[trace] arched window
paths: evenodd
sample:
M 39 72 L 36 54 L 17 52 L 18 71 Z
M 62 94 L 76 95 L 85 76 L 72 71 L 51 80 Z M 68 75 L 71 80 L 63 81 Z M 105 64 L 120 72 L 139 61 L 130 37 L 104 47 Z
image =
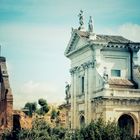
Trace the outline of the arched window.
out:
M 82 77 L 81 81 L 82 93 L 84 93 L 84 77 Z

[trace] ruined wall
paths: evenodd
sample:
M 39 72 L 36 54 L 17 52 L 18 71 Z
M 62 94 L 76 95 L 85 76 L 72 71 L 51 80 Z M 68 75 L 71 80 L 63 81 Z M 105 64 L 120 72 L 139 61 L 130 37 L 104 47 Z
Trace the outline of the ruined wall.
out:
M 13 108 L 13 98 L 12 93 L 9 82 L 9 78 L 6 65 L 6 61 L 5 57 L 0 57 L 0 129 L 7 128 L 12 128 L 13 124 L 13 112 L 12 114 Z

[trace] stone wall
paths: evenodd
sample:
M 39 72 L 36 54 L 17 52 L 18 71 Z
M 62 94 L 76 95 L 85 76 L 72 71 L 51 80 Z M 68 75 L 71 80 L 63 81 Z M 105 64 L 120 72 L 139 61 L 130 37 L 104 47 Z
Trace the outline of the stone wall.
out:
M 0 57 L 0 129 L 9 128 L 11 129 L 13 125 L 13 98 L 12 93 L 9 82 L 9 78 L 6 65 L 6 61 L 5 57 Z

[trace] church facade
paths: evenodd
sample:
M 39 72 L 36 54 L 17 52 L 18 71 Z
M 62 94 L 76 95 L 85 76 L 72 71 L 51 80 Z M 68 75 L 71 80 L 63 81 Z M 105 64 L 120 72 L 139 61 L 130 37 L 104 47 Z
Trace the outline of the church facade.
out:
M 6 58 L 4 57 L 0 57 L 0 130 L 4 129 L 5 128 L 10 128 L 10 130 L 13 126 L 13 98 L 12 93 L 9 82 L 9 78 L 6 65 Z
M 103 35 L 99 35 L 94 33 L 91 16 L 88 24 L 89 27 L 87 32 L 84 27 L 83 16 L 82 10 L 79 16 L 79 21 L 80 25 L 78 29 L 72 29 L 71 36 L 70 40 L 67 47 L 65 51 L 65 56 L 71 60 L 71 66 L 70 70 L 71 76 L 71 84 L 66 86 L 66 96 L 67 104 L 69 109 L 68 114 L 68 119 L 69 127 L 72 129 L 80 128 L 83 125 L 87 125 L 93 120 L 95 120 L 102 116 L 105 121 L 116 121 L 120 127 L 124 127 L 129 124 L 131 131 L 132 135 L 140 135 L 140 68 L 138 64 L 138 52 L 140 48 L 140 43 L 131 41 L 121 36 Z

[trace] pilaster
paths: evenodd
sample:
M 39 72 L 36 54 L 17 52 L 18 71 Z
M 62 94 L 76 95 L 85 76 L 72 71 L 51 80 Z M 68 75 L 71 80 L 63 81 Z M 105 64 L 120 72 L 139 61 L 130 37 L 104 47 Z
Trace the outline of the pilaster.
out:
M 76 128 L 76 124 L 77 120 L 76 121 L 77 116 L 76 118 L 77 114 L 76 115 L 77 110 L 77 106 L 76 103 L 77 105 L 76 101 L 77 87 L 77 74 L 76 73 L 77 67 L 75 67 L 70 70 L 72 80 L 71 89 L 72 89 L 71 92 L 72 92 L 71 95 L 71 128 L 74 129 Z
M 92 84 L 93 76 L 92 78 L 93 74 L 92 76 L 94 65 L 94 61 L 89 61 L 87 62 L 86 62 L 82 65 L 85 72 L 85 92 L 84 90 L 85 96 L 85 123 L 88 124 L 90 123 L 91 119 L 91 101 L 92 87 L 93 85 Z
M 91 97 L 94 86 L 93 79 L 94 81 L 93 77 L 94 77 L 93 73 L 94 75 L 93 70 L 93 66 L 89 66 L 88 71 L 88 125 L 90 123 L 92 118 L 91 107 L 92 107 L 91 104 Z
M 88 122 L 88 66 L 86 66 L 85 71 L 85 124 L 89 123 Z
M 77 113 L 76 115 L 77 110 L 77 106 L 76 99 L 77 91 L 76 93 L 77 89 L 77 80 L 76 71 L 74 74 L 74 94 L 73 101 L 74 99 L 73 106 L 74 112 L 73 110 L 74 114 L 73 112 L 74 118 L 74 123 L 73 126 L 75 130 L 77 122 L 77 121 L 76 117 L 77 119 Z
M 71 86 L 71 128 L 73 128 L 74 120 L 74 73 L 71 72 L 71 83 L 72 81 Z

